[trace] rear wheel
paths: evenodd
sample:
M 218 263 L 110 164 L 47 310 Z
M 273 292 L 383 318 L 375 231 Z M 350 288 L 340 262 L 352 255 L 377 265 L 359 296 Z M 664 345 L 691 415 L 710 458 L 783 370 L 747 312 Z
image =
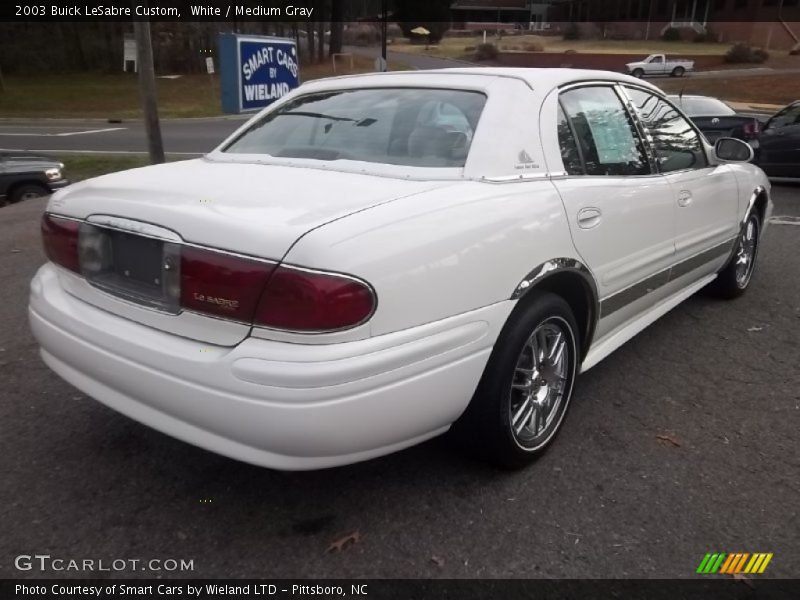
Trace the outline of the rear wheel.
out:
M 684 68 L 679 66 L 679 67 L 674 68 L 671 74 L 674 77 L 683 77 L 685 73 L 685 69 Z
M 44 186 L 34 183 L 26 183 L 13 188 L 10 193 L 8 198 L 10 203 L 15 203 L 47 195 L 50 193 Z
M 741 296 L 748 288 L 754 271 L 757 257 L 761 224 L 759 216 L 755 210 L 749 217 L 736 243 L 736 248 L 732 259 L 729 263 L 719 274 L 717 278 L 711 285 L 711 289 L 717 296 L 727 299 L 731 299 Z
M 544 452 L 560 429 L 570 401 L 578 364 L 578 328 L 570 307 L 561 297 L 548 293 L 536 298 L 509 319 L 496 344 L 475 394 L 466 412 L 453 427 L 453 432 L 462 445 L 502 466 L 516 468 L 528 464 Z

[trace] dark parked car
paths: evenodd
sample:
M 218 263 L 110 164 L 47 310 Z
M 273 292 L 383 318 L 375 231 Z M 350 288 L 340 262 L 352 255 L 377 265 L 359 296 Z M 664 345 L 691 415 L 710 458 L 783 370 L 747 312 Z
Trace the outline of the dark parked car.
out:
M 772 178 L 781 178 L 800 179 L 800 100 L 792 103 L 781 110 L 768 120 L 760 137 L 760 147 L 756 159 L 757 164 Z
M 755 148 L 759 146 L 758 138 L 763 125 L 756 117 L 737 114 L 735 110 L 721 100 L 712 97 L 692 95 L 668 96 L 698 127 L 713 145 L 720 137 L 733 137 L 748 142 Z
M 0 206 L 50 194 L 54 191 L 69 184 L 68 180 L 63 177 L 63 163 L 49 157 L 25 153 L 16 153 L 0 152 Z

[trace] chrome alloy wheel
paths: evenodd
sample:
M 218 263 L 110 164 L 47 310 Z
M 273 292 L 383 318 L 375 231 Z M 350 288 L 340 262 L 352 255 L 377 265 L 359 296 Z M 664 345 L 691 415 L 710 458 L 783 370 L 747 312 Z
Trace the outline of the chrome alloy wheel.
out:
M 754 268 L 756 256 L 756 249 L 758 237 L 758 222 L 756 217 L 750 217 L 739 240 L 736 252 L 735 261 L 735 276 L 738 287 L 742 289 L 747 286 L 752 275 Z
M 567 323 L 559 317 L 551 317 L 538 325 L 523 346 L 517 360 L 511 383 L 509 409 L 512 434 L 516 443 L 525 450 L 534 450 L 546 443 L 557 428 L 569 398 L 571 380 L 574 375 L 574 339 Z

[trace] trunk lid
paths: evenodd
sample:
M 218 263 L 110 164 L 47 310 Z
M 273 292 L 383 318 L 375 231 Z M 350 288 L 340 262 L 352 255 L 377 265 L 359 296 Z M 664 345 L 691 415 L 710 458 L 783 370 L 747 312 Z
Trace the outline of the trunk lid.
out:
M 450 181 L 412 181 L 329 170 L 258 164 L 221 162 L 198 159 L 111 174 L 73 185 L 52 197 L 48 212 L 85 220 L 107 227 L 124 221 L 127 233 L 114 236 L 113 262 L 124 262 L 112 268 L 116 280 L 104 286 L 73 274 L 62 273 L 61 283 L 71 294 L 105 310 L 164 331 L 218 345 L 233 346 L 249 334 L 251 325 L 184 311 L 173 315 L 160 309 L 161 295 L 160 266 L 175 244 L 158 242 L 151 248 L 145 236 L 152 235 L 163 240 L 180 241 L 279 262 L 296 240 L 309 231 L 330 222 L 383 203 L 454 183 Z M 148 280 L 157 284 L 143 290 L 140 284 Z M 129 284 L 120 284 L 119 277 L 130 277 Z
M 326 223 L 382 203 L 445 185 L 452 182 L 411 181 L 317 169 L 302 169 L 284 166 L 212 162 L 203 158 L 130 170 L 96 178 L 68 187 L 48 205 L 52 212 L 83 219 L 93 214 L 111 215 L 142 221 L 173 230 L 185 241 L 278 261 L 301 235 Z

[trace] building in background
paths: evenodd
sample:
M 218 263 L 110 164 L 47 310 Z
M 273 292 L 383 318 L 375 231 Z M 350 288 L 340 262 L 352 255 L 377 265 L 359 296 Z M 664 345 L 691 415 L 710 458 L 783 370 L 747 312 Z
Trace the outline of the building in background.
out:
M 451 12 L 454 29 L 467 30 L 495 30 L 499 29 L 510 30 L 530 30 L 543 31 L 548 29 L 547 15 L 555 1 L 505 0 L 457 0 L 451 4 Z
M 684 39 L 693 39 L 702 36 L 712 41 L 741 42 L 774 50 L 789 50 L 800 46 L 800 0 L 605 0 L 601 3 L 594 0 L 555 0 L 549 3 L 547 17 L 550 22 L 577 23 L 583 29 L 593 29 L 605 37 L 640 39 L 654 39 L 659 37 L 669 28 L 678 29 Z

